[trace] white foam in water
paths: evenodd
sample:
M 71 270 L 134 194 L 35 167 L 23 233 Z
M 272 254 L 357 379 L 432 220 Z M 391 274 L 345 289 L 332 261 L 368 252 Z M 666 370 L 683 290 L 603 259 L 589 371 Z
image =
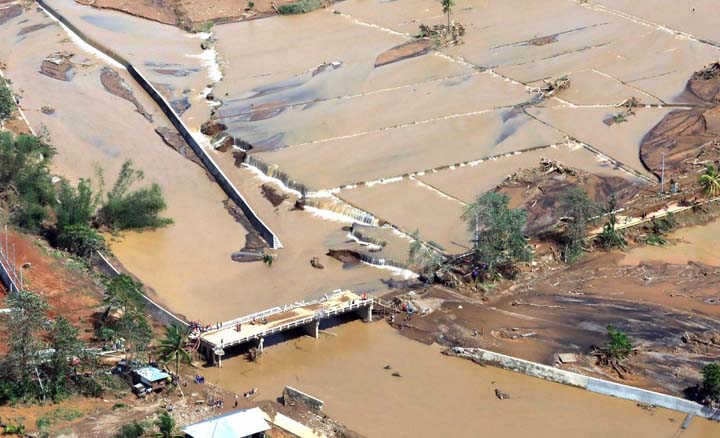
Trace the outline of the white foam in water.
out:
M 309 206 L 305 206 L 304 209 L 314 215 L 323 219 L 337 222 L 353 224 L 351 223 L 362 223 L 348 216 L 338 213 L 327 210 Z
M 362 246 L 364 246 L 370 249 L 371 250 L 378 250 L 376 251 L 382 250 L 382 246 L 377 245 L 372 243 L 360 240 L 360 239 L 351 233 L 348 233 L 347 236 L 349 239 Z
M 392 272 L 394 276 L 400 276 L 405 280 L 409 280 L 409 279 L 418 277 L 419 275 L 409 270 L 396 267 L 388 265 L 378 265 L 365 262 L 361 260 L 361 263 L 366 264 L 366 265 L 380 269 L 387 270 Z
M 85 52 L 99 59 L 116 68 L 125 69 L 124 66 L 112 58 L 85 42 L 69 28 L 54 16 L 45 10 L 42 6 L 38 4 L 43 10 L 48 17 L 60 25 L 63 30 L 68 34 L 72 42 Z
M 213 48 L 205 50 L 200 54 L 194 55 L 184 55 L 190 58 L 199 59 L 201 60 L 202 64 L 207 70 L 207 74 L 209 79 L 214 82 L 219 82 L 223 77 L 219 64 L 217 61 L 217 51 Z
M 296 190 L 290 188 L 285 185 L 280 179 L 266 175 L 259 169 L 251 165 L 244 163 L 243 162 L 242 167 L 249 169 L 257 178 L 264 182 L 271 182 L 277 185 L 283 191 L 297 196 L 302 198 L 302 193 Z

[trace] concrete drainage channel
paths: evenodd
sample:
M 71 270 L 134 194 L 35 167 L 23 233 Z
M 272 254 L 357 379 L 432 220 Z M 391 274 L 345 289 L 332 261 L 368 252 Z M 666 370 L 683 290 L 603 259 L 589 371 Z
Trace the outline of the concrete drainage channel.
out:
M 446 354 L 471 360 L 477 363 L 486 364 L 550 381 L 564 384 L 587 390 L 592 392 L 673 410 L 688 414 L 683 427 L 687 427 L 692 416 L 698 416 L 720 422 L 720 410 L 705 406 L 695 402 L 677 397 L 590 377 L 575 373 L 478 348 L 471 348 L 455 347 Z
M 194 138 L 185 124 L 165 99 L 140 72 L 124 58 L 107 47 L 86 35 L 62 15 L 47 4 L 42 0 L 36 0 L 39 6 L 53 19 L 57 21 L 70 33 L 102 54 L 122 65 L 143 89 L 155 102 L 186 142 L 199 158 L 208 172 L 212 175 L 228 197 L 239 206 L 253 227 L 272 248 L 277 249 L 282 248 L 282 244 L 279 239 L 260 218 L 211 157 Z

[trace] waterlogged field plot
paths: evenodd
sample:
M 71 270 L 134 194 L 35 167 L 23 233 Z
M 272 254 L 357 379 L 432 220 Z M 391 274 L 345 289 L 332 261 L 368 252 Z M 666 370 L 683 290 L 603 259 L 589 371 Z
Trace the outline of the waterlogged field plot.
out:
M 443 193 L 467 203 L 471 203 L 479 196 L 495 187 L 512 174 L 521 170 L 538 166 L 543 158 L 568 163 L 583 171 L 597 175 L 621 177 L 634 184 L 643 184 L 643 180 L 619 168 L 584 148 L 577 146 L 560 145 L 527 152 L 513 154 L 479 162 L 475 162 L 464 165 L 416 176 L 415 178 Z
M 459 252 L 468 247 L 471 236 L 461 218 L 464 208 L 464 203 L 441 193 L 421 182 L 413 179 L 406 179 L 400 182 L 367 186 L 341 192 L 340 197 L 353 205 L 365 210 L 374 212 L 380 219 L 394 224 L 407 233 L 413 233 L 416 229 L 420 231 L 422 239 L 432 241 L 442 248 L 449 252 Z
M 669 32 L 667 27 L 689 29 L 687 22 L 653 11 L 646 19 L 638 15 L 650 10 L 612 1 L 588 4 L 556 0 L 541 3 L 525 0 L 506 2 L 470 2 L 456 6 L 452 17 L 467 28 L 463 44 L 435 51 L 411 43 L 420 23 L 439 24 L 445 20 L 436 1 L 414 0 L 407 2 L 350 1 L 333 5 L 335 11 L 321 11 L 302 17 L 277 17 L 250 23 L 238 23 L 216 26 L 217 47 L 223 59 L 226 78 L 214 89 L 224 102 L 217 115 L 232 135 L 250 145 L 251 162 L 261 162 L 312 191 L 341 188 L 339 197 L 408 232 L 418 228 L 443 247 L 468 243 L 458 213 L 463 206 L 519 169 L 537 166 L 542 156 L 594 174 L 626 178 L 630 184 L 644 184 L 653 179 L 639 158 L 639 145 L 645 135 L 670 111 L 665 104 L 692 105 L 694 101 L 683 91 L 692 73 L 717 58 L 718 48 L 709 43 L 714 31 L 703 24 L 697 37 Z M 546 80 L 567 76 L 572 85 L 548 99 L 534 100 Z M 622 104 L 632 97 L 641 102 L 632 115 L 616 119 Z M 569 152 L 567 139 L 577 139 L 589 148 Z M 383 185 L 371 184 L 409 175 L 417 180 Z
M 199 128 L 200 124 L 209 117 L 209 109 L 202 94 L 206 86 L 219 78 L 219 71 L 213 68 L 215 56 L 212 50 L 203 50 L 199 34 L 189 34 L 176 27 L 127 15 L 117 11 L 97 9 L 81 5 L 71 0 L 48 0 L 47 3 L 61 13 L 75 26 L 88 36 L 126 59 L 147 77 L 166 98 L 179 114 L 183 114 L 186 122 L 191 128 Z

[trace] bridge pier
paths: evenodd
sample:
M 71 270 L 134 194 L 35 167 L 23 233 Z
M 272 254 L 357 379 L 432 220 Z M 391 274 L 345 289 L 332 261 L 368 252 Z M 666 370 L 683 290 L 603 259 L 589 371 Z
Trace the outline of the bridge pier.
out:
M 373 305 L 372 303 L 367 306 L 356 310 L 356 314 L 366 322 L 372 322 L 372 317 Z
M 257 349 L 259 353 L 262 353 L 264 348 L 264 337 L 259 337 L 257 341 Z
M 319 321 L 314 321 L 309 323 L 302 326 L 302 329 L 307 335 L 312 337 L 316 339 L 319 338 Z

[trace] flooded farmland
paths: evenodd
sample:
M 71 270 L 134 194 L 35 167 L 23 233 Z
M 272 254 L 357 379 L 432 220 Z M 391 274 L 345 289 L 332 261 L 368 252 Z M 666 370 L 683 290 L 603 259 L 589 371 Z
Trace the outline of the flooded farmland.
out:
M 458 4 L 452 18 L 468 28 L 462 44 L 433 48 L 414 39 L 419 23 L 438 24 L 446 20 L 436 0 L 385 1 L 349 0 L 306 14 L 217 24 L 197 33 L 112 10 L 91 7 L 69 0 L 46 1 L 89 37 L 128 60 L 160 91 L 223 173 L 282 243 L 282 248 L 261 250 L 275 257 L 272 264 L 244 261 L 241 254 L 254 243 L 254 229 L 175 132 L 167 117 L 124 68 L 79 40 L 41 10 L 29 7 L 0 25 L 0 61 L 35 132 L 46 132 L 58 150 L 53 172 L 70 180 L 94 177 L 98 165 L 110 182 L 127 158 L 145 173 L 145 183 L 156 182 L 162 187 L 173 224 L 166 228 L 106 236 L 115 259 L 148 287 L 152 298 L 186 320 L 215 323 L 346 288 L 378 297 L 400 287 L 421 288 L 412 272 L 364 263 L 353 258 L 358 252 L 380 264 L 405 265 L 411 232 L 449 256 L 467 252 L 474 237 L 461 217 L 468 204 L 527 169 L 543 172 L 542 163 L 554 163 L 568 175 L 609 179 L 628 194 L 620 207 L 632 209 L 639 198 L 656 192 L 657 179 L 639 152 L 647 134 L 673 111 L 708 107 L 685 93 L 692 74 L 720 57 L 717 32 L 707 18 L 698 19 L 672 2 L 653 1 L 654 8 L 621 1 L 572 2 L 567 0 L 494 2 L 481 0 Z M 292 337 L 285 342 L 271 343 L 258 364 L 237 355 L 224 360 L 223 367 L 202 369 L 209 382 L 238 393 L 257 387 L 263 399 L 278 397 L 289 384 L 326 401 L 325 413 L 366 436 L 509 436 L 661 436 L 710 437 L 720 432 L 717 424 L 698 418 L 681 431 L 684 414 L 659 408 L 642 409 L 633 402 L 606 397 L 442 355 L 430 328 L 424 335 L 430 346 L 407 339 L 384 323 L 366 324 L 355 321 L 328 328 L 318 340 Z M 547 344 L 535 350 L 508 337 L 495 344 L 513 354 L 548 363 L 560 350 L 586 354 L 600 331 L 623 313 L 594 314 L 595 298 L 540 297 L 527 317 L 512 308 L 528 303 L 506 297 L 494 318 L 481 313 L 475 320 L 507 330 L 534 330 Z M 719 266 L 714 252 L 717 223 L 677 231 L 675 246 L 632 248 L 618 264 L 636 266 L 655 260 L 678 265 L 694 262 Z M 63 81 L 40 71 L 49 54 L 71 53 L 72 70 Z M 660 297 L 652 312 L 679 305 L 714 317 L 711 307 Z M 579 329 L 562 334 L 561 318 L 540 307 L 578 312 L 567 317 Z M 514 180 L 513 206 L 523 205 L 531 183 Z M 557 78 L 570 79 L 570 88 L 547 94 L 543 88 Z M 658 389 L 658 373 L 647 373 L 630 382 Z M 620 284 L 634 300 L 654 300 L 649 291 Z M 539 284 L 555 293 L 570 294 L 559 281 Z M 699 370 L 683 371 L 682 384 L 699 379 Z M 691 359 L 693 366 L 714 355 L 703 350 Z M 364 242 L 351 226 L 363 223 L 362 235 L 376 238 Z M 507 391 L 512 398 L 499 401 L 494 389 Z M 538 264 L 546 267 L 559 260 L 546 256 Z M 712 5 L 697 1 L 695 15 Z M 484 294 L 482 305 L 492 306 L 494 297 Z M 231 144 L 214 147 L 219 135 Z M 553 188 L 538 182 L 542 196 Z M 696 183 L 684 178 L 682 190 Z M 531 290 L 526 284 L 513 292 Z

